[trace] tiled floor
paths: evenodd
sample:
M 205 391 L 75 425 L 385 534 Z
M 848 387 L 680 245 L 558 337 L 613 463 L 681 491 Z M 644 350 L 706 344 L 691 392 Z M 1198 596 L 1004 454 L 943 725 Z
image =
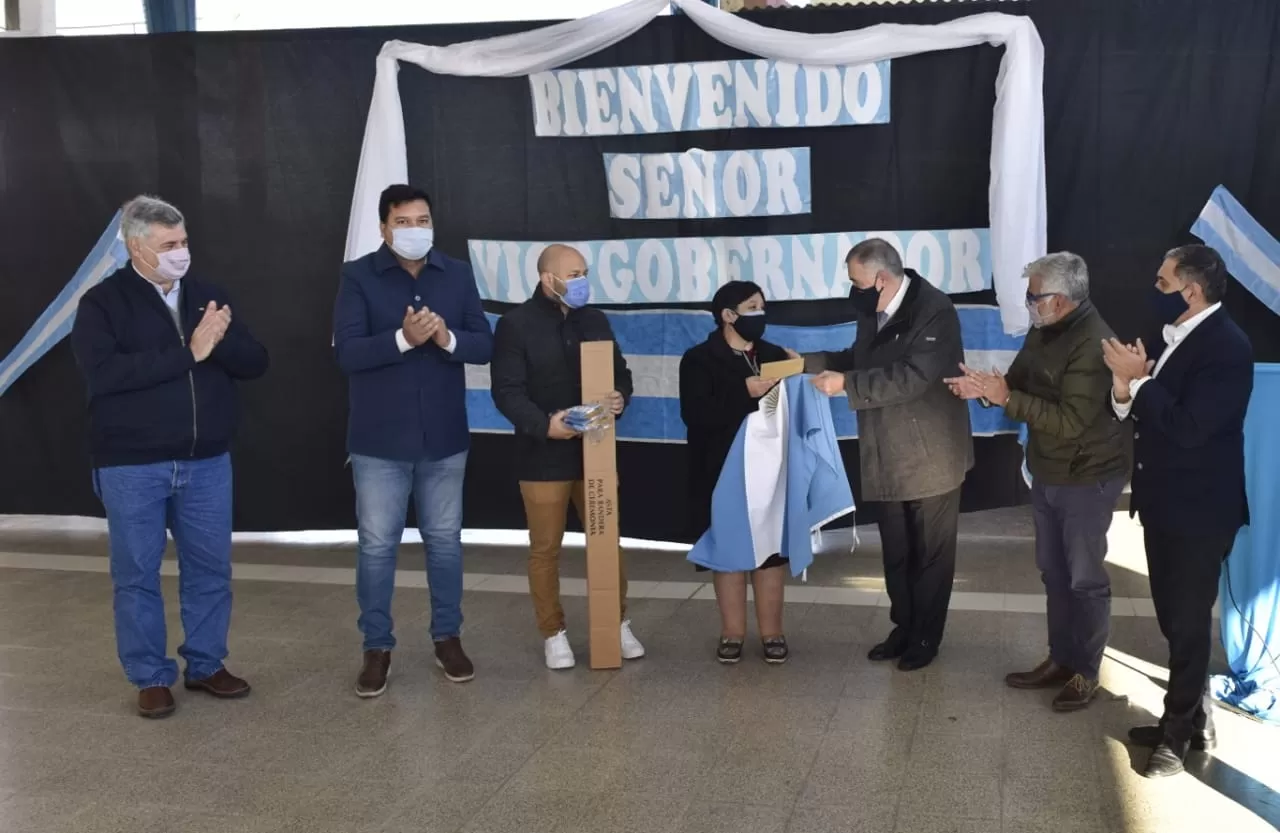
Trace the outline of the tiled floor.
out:
M 359 701 L 350 690 L 359 660 L 349 547 L 238 544 L 231 666 L 256 686 L 249 700 L 224 703 L 179 691 L 179 713 L 155 724 L 136 718 L 114 657 L 109 585 L 99 532 L 43 534 L 0 521 L 0 833 L 130 831 L 479 832 L 902 833 L 1266 831 L 1280 826 L 1280 733 L 1226 712 L 1218 714 L 1222 743 L 1215 758 L 1197 757 L 1191 773 L 1162 783 L 1145 782 L 1132 769 L 1142 758 L 1119 741 L 1127 727 L 1159 710 L 1164 652 L 1128 526 L 1118 522 L 1112 556 L 1118 606 L 1101 701 L 1085 713 L 1062 717 L 1047 710 L 1048 696 L 1006 690 L 1001 674 L 1039 661 L 1044 641 L 1025 519 L 1016 513 L 965 520 L 957 590 L 942 656 L 926 671 L 907 675 L 865 660 L 866 649 L 888 630 L 874 536 L 864 536 L 857 555 L 828 554 L 786 608 L 792 662 L 775 669 L 749 655 L 739 667 L 721 667 L 711 659 L 717 627 L 716 609 L 679 553 L 631 551 L 634 625 L 650 655 L 618 672 L 546 672 L 523 584 L 519 549 L 476 545 L 468 548 L 465 643 L 479 669 L 473 684 L 449 685 L 429 660 L 426 590 L 406 547 L 404 582 L 396 596 L 398 648 L 390 690 L 381 700 Z M 176 581 L 169 578 L 171 643 L 178 643 Z M 586 619 L 584 598 L 565 599 L 572 626 Z M 566 563 L 565 575 L 581 577 L 581 554 Z

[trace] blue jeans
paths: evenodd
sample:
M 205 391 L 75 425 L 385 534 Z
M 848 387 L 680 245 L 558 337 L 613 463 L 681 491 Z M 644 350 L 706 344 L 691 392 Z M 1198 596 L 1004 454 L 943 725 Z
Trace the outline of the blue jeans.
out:
M 352 454 L 351 460 L 356 496 L 358 537 L 357 597 L 361 613 L 357 623 L 364 637 L 363 650 L 391 650 L 395 645 L 391 612 L 398 548 L 404 532 L 410 494 L 414 497 L 416 515 L 424 545 L 431 604 L 431 639 L 439 641 L 459 636 L 463 620 L 461 609 L 463 579 L 461 533 L 463 510 L 463 489 L 467 452 L 440 460 L 398 461 Z
M 174 685 L 178 677 L 178 664 L 167 656 L 167 633 L 159 570 L 166 547 L 166 529 L 172 532 L 178 549 L 180 604 L 185 641 L 177 650 L 185 662 L 187 679 L 205 679 L 220 670 L 228 653 L 227 642 L 231 610 L 232 465 L 228 454 L 216 458 L 100 468 L 94 471 L 94 488 L 107 514 L 117 652 L 128 681 L 139 688 Z
M 1126 477 L 1115 477 L 1110 480 L 1087 484 L 1054 486 L 1035 481 L 1031 487 L 1035 536 L 1036 561 L 1046 590 L 1047 615 L 1050 655 L 1054 662 L 1096 681 L 1110 632 L 1111 604 L 1110 578 L 1104 563 L 1108 551 L 1107 536 L 1115 508 L 1125 484 Z

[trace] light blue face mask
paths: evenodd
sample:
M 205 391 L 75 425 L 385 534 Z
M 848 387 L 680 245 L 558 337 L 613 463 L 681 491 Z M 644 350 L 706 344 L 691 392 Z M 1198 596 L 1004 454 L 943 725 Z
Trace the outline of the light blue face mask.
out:
M 416 261 L 423 260 L 433 246 L 434 232 L 432 228 L 417 227 L 393 228 L 391 247 L 396 254 L 408 261 Z
M 590 283 L 587 275 L 573 278 L 561 279 L 565 289 L 563 294 L 556 294 L 560 301 L 567 307 L 571 309 L 578 309 L 586 306 L 590 297 Z

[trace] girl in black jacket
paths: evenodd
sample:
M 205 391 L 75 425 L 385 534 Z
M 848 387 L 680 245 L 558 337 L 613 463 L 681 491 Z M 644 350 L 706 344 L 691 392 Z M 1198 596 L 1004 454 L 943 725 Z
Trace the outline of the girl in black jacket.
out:
M 789 358 L 786 350 L 761 339 L 766 325 L 764 294 L 758 284 L 736 280 L 721 287 L 712 300 L 711 309 L 718 326 L 705 341 L 685 352 L 680 365 L 680 402 L 682 418 L 687 427 L 689 465 L 691 532 L 696 539 L 710 526 L 712 494 L 725 461 L 743 420 L 758 407 L 759 400 L 778 382 L 760 378 L 760 365 Z M 767 663 L 785 663 L 789 652 L 781 629 L 786 560 L 775 553 L 751 574 L 759 628 Z M 746 632 L 747 573 L 715 573 L 713 581 L 723 628 L 716 657 L 723 663 L 735 663 L 740 660 Z

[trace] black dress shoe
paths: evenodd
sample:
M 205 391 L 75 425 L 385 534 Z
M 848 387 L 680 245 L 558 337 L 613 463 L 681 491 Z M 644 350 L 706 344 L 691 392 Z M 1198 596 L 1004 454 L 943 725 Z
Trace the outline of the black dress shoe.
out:
M 868 654 L 868 658 L 873 661 L 887 661 L 901 658 L 907 651 L 909 640 L 896 628 L 886 640 L 873 647 Z
M 1152 779 L 1169 777 L 1182 773 L 1184 769 L 1184 760 L 1187 754 L 1188 744 L 1165 741 L 1160 744 L 1152 753 L 1143 773 L 1144 777 Z
M 1164 742 L 1165 736 L 1163 727 L 1159 725 L 1133 727 L 1128 731 L 1128 739 L 1134 745 L 1154 749 Z M 1216 731 L 1210 728 L 1195 731 L 1190 740 L 1190 748 L 1201 751 L 1211 751 L 1217 747 Z
M 898 661 L 898 669 L 905 672 L 920 670 L 931 664 L 937 655 L 937 651 L 927 643 L 921 642 L 909 648 Z

